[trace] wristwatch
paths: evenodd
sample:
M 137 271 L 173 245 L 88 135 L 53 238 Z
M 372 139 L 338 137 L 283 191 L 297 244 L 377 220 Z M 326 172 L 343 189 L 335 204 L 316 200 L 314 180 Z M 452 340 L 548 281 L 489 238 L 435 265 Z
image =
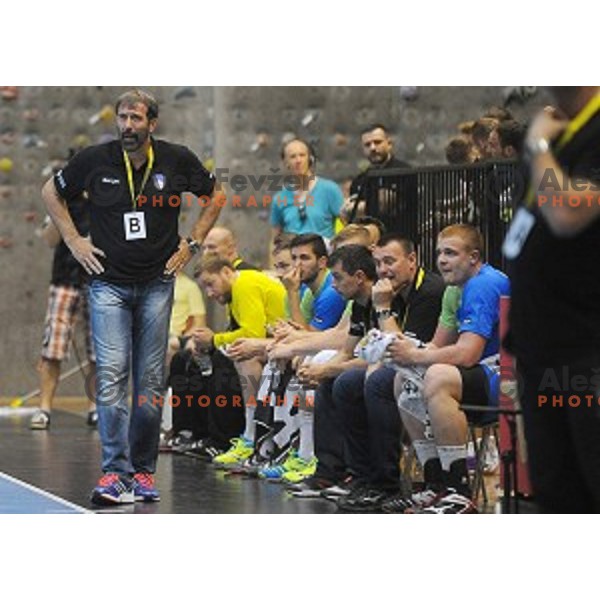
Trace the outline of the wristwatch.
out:
M 532 158 L 550 151 L 550 142 L 545 138 L 542 137 L 531 140 L 529 140 L 527 144 L 527 151 Z
M 187 237 L 186 240 L 189 249 L 191 254 L 193 255 L 197 254 L 200 250 L 201 247 L 199 242 L 191 237 Z

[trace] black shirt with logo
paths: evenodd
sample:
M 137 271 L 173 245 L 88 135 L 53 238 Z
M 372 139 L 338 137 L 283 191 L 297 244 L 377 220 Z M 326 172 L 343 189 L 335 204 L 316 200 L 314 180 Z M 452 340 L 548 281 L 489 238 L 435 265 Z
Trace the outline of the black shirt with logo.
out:
M 391 311 L 400 329 L 405 333 L 414 335 L 418 339 L 424 342 L 430 341 L 435 333 L 440 315 L 442 298 L 445 290 L 445 284 L 440 275 L 430 272 L 425 272 L 421 267 L 417 273 L 406 301 L 400 293 L 393 298 L 391 306 Z M 370 329 L 380 328 L 376 312 L 370 300 L 365 307 L 354 301 L 351 313 L 349 335 L 355 337 L 364 337 Z
M 70 207 L 83 192 L 87 192 L 90 214 L 90 233 L 93 244 L 105 252 L 106 258 L 99 258 L 106 271 L 93 277 L 116 283 L 134 283 L 150 281 L 163 273 L 166 262 L 176 250 L 179 244 L 178 221 L 181 206 L 196 203 L 204 207 L 209 201 L 215 185 L 214 176 L 207 171 L 197 157 L 186 147 L 159 140 L 151 140 L 156 158 L 144 189 L 140 189 L 146 170 L 146 163 L 136 170 L 132 165 L 134 190 L 141 198 L 134 209 L 121 145 L 118 140 L 86 148 L 73 157 L 66 167 L 55 175 L 54 180 L 57 191 Z M 134 212 L 142 212 L 146 231 L 145 238 L 126 240 L 125 215 Z M 193 194 L 196 198 L 189 196 L 186 192 Z
M 518 257 L 509 264 L 508 273 L 511 278 L 512 293 L 510 316 L 510 332 L 505 344 L 519 359 L 531 365 L 547 366 L 564 364 L 600 355 L 600 217 L 574 237 L 567 238 L 554 235 L 537 209 L 533 208 L 535 223 Z M 600 111 L 589 121 L 555 157 L 561 166 L 571 177 L 578 176 L 599 184 L 600 180 Z
M 383 165 L 372 165 L 365 171 L 361 173 L 353 179 L 350 189 L 350 195 L 356 195 L 362 199 L 366 199 L 368 194 L 367 190 L 368 176 L 370 172 L 375 171 L 389 169 L 398 169 L 402 168 L 406 169 L 410 169 L 411 165 L 392 156 L 388 162 Z M 382 181 L 379 185 L 381 187 L 385 187 L 386 183 Z

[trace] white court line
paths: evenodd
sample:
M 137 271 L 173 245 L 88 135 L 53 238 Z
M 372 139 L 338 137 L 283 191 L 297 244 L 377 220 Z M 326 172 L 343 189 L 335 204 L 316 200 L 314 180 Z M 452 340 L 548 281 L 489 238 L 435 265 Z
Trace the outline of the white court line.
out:
M 20 486 L 26 489 L 65 506 L 83 513 L 90 514 L 94 514 L 94 512 L 77 505 L 46 491 L 8 475 L 4 473 L 0 473 L 0 478 L 4 479 L 12 483 Z

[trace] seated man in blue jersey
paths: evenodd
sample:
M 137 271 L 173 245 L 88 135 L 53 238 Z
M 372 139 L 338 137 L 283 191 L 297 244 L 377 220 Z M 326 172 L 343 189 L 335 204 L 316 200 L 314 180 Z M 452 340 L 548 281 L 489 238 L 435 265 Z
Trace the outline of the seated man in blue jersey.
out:
M 382 509 L 387 512 L 471 513 L 478 511 L 471 501 L 466 459 L 467 419 L 460 405 L 494 406 L 498 404 L 499 381 L 499 314 L 500 296 L 510 294 L 510 284 L 507 276 L 482 261 L 484 242 L 479 231 L 471 225 L 460 224 L 447 227 L 439 234 L 437 248 L 439 270 L 448 286 L 445 297 L 446 305 L 452 294 L 458 307 L 454 324 L 443 316 L 431 343 L 420 347 L 400 335 L 388 348 L 390 358 L 399 365 L 425 367 L 422 394 L 426 410 L 419 415 L 405 403 L 401 393 L 398 398 L 402 420 L 412 440 L 425 476 L 425 489 L 409 498 L 398 497 L 383 505 Z M 441 314 L 448 312 L 447 305 Z

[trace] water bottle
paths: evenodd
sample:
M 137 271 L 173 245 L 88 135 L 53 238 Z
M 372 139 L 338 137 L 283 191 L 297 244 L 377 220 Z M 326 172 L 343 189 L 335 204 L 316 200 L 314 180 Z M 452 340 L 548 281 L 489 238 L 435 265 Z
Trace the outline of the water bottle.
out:
M 213 373 L 213 369 L 212 360 L 210 355 L 208 351 L 204 350 L 199 353 L 197 360 L 197 362 L 200 372 L 203 377 L 210 377 Z
M 270 360 L 268 364 L 271 370 L 271 390 L 276 390 L 279 386 L 281 379 L 281 371 L 278 364 L 278 360 Z

